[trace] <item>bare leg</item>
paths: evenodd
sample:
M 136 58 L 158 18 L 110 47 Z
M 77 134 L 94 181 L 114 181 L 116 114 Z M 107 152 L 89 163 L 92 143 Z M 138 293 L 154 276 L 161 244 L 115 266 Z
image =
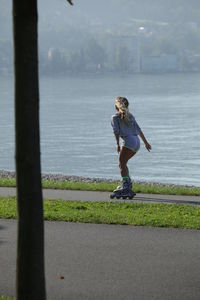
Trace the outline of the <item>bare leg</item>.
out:
M 122 177 L 127 176 L 129 176 L 129 171 L 127 165 L 128 162 L 130 158 L 134 156 L 137 153 L 133 151 L 132 150 L 125 147 L 122 147 L 122 148 L 119 155 L 119 164 L 120 172 Z

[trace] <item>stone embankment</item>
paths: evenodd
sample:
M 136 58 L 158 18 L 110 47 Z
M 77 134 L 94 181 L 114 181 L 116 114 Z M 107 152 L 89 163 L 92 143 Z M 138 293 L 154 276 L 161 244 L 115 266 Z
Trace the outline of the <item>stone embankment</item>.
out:
M 63 181 L 83 182 L 87 182 L 92 183 L 92 182 L 96 183 L 101 182 L 116 183 L 116 182 L 120 183 L 120 176 L 119 179 L 99 178 L 87 177 L 70 175 L 58 174 L 51 173 L 47 174 L 43 173 L 45 174 L 42 174 L 42 179 L 44 180 Z M 164 183 L 153 182 L 141 181 L 135 181 L 135 183 L 143 184 L 148 185 L 161 186 L 165 185 L 167 187 L 172 187 L 170 188 L 177 187 L 194 187 L 196 186 L 186 185 L 180 185 Z M 15 178 L 15 173 L 14 171 L 0 170 L 0 178 Z

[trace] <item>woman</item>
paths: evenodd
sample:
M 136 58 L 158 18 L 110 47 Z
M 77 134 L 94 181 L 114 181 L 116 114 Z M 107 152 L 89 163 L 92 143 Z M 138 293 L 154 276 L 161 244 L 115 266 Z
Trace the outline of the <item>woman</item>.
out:
M 140 147 L 140 140 L 137 135 L 142 139 L 145 145 L 146 149 L 150 152 L 151 146 L 147 141 L 141 129 L 136 121 L 134 117 L 129 111 L 129 103 L 127 99 L 123 97 L 117 97 L 115 101 L 115 106 L 117 113 L 111 117 L 111 123 L 115 137 L 116 141 L 117 152 L 119 153 L 119 164 L 120 172 L 122 177 L 123 183 L 122 187 L 119 187 L 111 194 L 111 198 L 121 198 L 119 197 L 128 198 L 126 197 L 132 198 L 136 194 L 132 192 L 132 185 L 127 164 L 130 158 L 136 154 Z M 120 146 L 120 137 L 123 141 L 123 147 Z

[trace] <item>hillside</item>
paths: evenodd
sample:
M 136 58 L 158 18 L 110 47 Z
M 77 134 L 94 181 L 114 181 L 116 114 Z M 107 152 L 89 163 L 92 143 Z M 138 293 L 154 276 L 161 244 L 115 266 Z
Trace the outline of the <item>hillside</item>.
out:
M 200 24 L 200 0 L 142 0 L 103 0 L 99 1 L 91 0 L 74 0 L 74 6 L 70 7 L 65 0 L 38 0 L 39 28 L 40 31 L 47 30 L 55 31 L 67 29 L 71 26 L 77 28 L 77 29 L 95 25 L 100 25 L 105 28 L 118 25 L 123 26 L 128 22 L 135 20 L 148 20 L 156 22 L 182 23 L 191 22 L 196 22 Z M 12 12 L 12 0 L 0 0 L 0 39 L 5 39 L 6 35 L 11 38 L 12 24 L 11 12 Z

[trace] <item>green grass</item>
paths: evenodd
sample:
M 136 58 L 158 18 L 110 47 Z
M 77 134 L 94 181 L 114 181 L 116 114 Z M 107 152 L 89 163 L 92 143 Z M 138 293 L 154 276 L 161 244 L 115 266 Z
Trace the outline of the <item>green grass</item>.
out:
M 86 223 L 107 224 L 138 225 L 139 226 L 168 227 L 181 228 L 200 229 L 200 208 L 187 205 L 163 204 L 137 203 L 127 203 L 105 202 L 87 202 L 73 201 L 51 200 L 44 200 L 44 216 L 45 220 L 55 221 L 78 222 Z M 0 198 L 0 218 L 17 218 L 16 207 L 16 201 L 15 197 L 10 197 L 6 198 Z
M 16 180 L 13 178 L 0 178 L 0 187 L 15 187 L 16 185 Z
M 73 181 L 51 180 L 43 180 L 42 183 L 43 188 L 50 189 L 74 190 L 97 191 L 106 191 L 110 192 L 114 190 L 118 184 L 117 182 L 81 182 L 83 181 L 77 182 Z M 158 194 L 181 195 L 187 195 L 200 196 L 200 187 L 189 187 L 173 185 L 168 185 L 152 183 L 147 184 L 143 183 L 135 183 L 133 188 L 136 193 Z M 16 187 L 16 180 L 13 178 L 0 178 L 0 187 Z
M 14 300 L 14 298 L 12 297 L 4 296 L 0 296 L 0 300 Z

